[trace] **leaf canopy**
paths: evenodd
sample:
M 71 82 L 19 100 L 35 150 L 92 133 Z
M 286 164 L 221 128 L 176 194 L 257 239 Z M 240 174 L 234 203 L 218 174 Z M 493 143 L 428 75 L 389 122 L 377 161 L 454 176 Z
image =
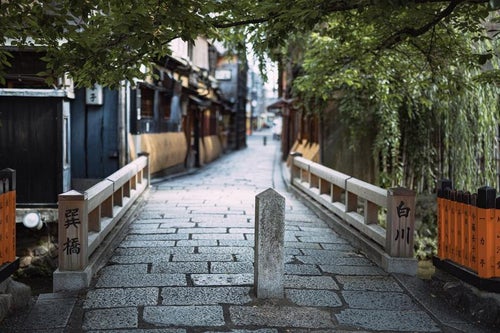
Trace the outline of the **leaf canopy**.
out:
M 425 0 L 400 1 L 394 0 L 333 0 L 237 0 L 181 0 L 171 1 L 143 0 L 139 1 L 99 0 L 74 0 L 44 1 L 17 0 L 0 2 L 0 36 L 11 41 L 14 46 L 41 45 L 46 49 L 47 75 L 54 77 L 68 72 L 79 86 L 88 86 L 96 82 L 111 86 L 117 85 L 121 80 L 141 76 L 140 65 L 148 67 L 163 56 L 169 53 L 169 42 L 177 37 L 190 42 L 198 36 L 223 40 L 234 49 L 243 49 L 249 42 L 262 60 L 266 56 L 276 59 L 283 55 L 282 49 L 292 37 L 314 30 L 331 20 L 331 16 L 337 15 L 339 21 L 345 21 L 334 30 L 345 37 L 354 47 L 367 38 L 361 35 L 365 30 L 355 32 L 353 27 L 359 25 L 358 19 L 367 26 L 371 26 L 378 42 L 372 41 L 372 49 L 365 43 L 360 52 L 376 52 L 378 48 L 392 47 L 416 33 L 418 28 L 424 26 L 443 8 L 450 7 L 451 13 L 441 20 L 465 31 L 473 32 L 479 29 L 478 25 L 489 9 L 487 0 L 457 0 L 447 1 Z M 3 50 L 0 54 L 0 78 L 9 64 L 7 54 Z

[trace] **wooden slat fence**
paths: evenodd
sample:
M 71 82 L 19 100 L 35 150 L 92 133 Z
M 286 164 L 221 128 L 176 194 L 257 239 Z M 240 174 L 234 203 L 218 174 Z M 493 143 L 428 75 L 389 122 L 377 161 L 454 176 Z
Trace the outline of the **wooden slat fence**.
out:
M 16 174 L 14 170 L 10 169 L 0 170 L 0 267 L 8 263 L 13 263 L 16 259 L 16 180 Z
M 452 262 L 466 274 L 482 279 L 500 279 L 500 199 L 497 195 L 496 189 L 488 186 L 484 186 L 478 189 L 476 193 L 453 189 L 450 180 L 441 180 L 438 184 L 438 195 L 437 200 L 438 212 L 437 216 L 438 220 L 438 259 Z M 500 290 L 500 283 L 497 283 L 497 290 Z

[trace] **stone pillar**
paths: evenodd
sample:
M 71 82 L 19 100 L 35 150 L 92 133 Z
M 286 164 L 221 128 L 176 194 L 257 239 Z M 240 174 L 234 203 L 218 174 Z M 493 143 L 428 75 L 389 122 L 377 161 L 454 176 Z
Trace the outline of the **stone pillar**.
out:
M 59 203 L 58 212 L 59 216 L 58 227 L 59 249 L 59 270 L 64 271 L 82 271 L 86 268 L 88 261 L 88 215 L 86 201 L 87 197 L 85 193 L 80 193 L 73 190 L 59 195 Z
M 293 186 L 294 179 L 297 177 L 300 177 L 301 171 L 299 168 L 295 167 L 294 162 L 294 158 L 297 157 L 301 157 L 303 156 L 302 153 L 298 152 L 290 152 L 289 156 L 291 157 L 290 170 L 291 179 L 290 180 L 290 186 Z
M 53 292 L 80 290 L 89 286 L 92 274 L 92 270 L 88 265 L 88 215 L 87 194 L 71 190 L 71 191 L 59 194 L 58 211 L 59 218 L 58 223 L 59 253 L 59 267 L 53 274 Z
M 400 188 L 392 188 L 388 190 L 386 240 L 386 253 L 393 257 L 409 258 L 413 258 L 414 235 L 415 227 L 415 205 L 416 195 L 414 191 L 404 188 L 398 187 Z
M 150 168 L 150 154 L 147 152 L 142 152 L 137 155 L 139 156 L 145 156 L 147 159 L 146 167 L 143 169 L 142 174 L 142 178 L 146 180 L 148 187 L 151 183 L 151 178 L 150 173 L 151 175 Z M 141 182 L 142 184 L 142 179 Z
M 257 195 L 255 201 L 255 253 L 254 276 L 254 284 L 257 298 L 284 298 L 284 264 L 285 206 L 285 198 L 273 189 L 270 188 L 265 191 Z

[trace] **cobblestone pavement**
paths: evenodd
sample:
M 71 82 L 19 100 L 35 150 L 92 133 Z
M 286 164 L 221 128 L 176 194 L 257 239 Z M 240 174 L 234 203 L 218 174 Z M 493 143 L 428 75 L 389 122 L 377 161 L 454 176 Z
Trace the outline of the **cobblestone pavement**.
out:
M 31 332 L 123 332 L 154 333 L 237 332 L 241 333 L 364 332 L 488 332 L 466 321 L 452 310 L 439 305 L 430 295 L 418 290 L 421 285 L 417 278 L 388 275 L 333 231 L 321 220 L 287 192 L 281 173 L 278 142 L 269 138 L 264 146 L 263 133 L 256 133 L 248 138 L 248 148 L 226 155 L 192 175 L 154 183 L 144 199 L 144 204 L 125 237 L 105 267 L 99 271 L 88 291 L 76 299 L 62 299 L 54 310 L 39 311 L 34 324 L 34 314 L 25 323 L 31 323 Z M 254 297 L 253 280 L 255 195 L 271 187 L 286 197 L 285 299 L 263 300 Z M 55 311 L 68 324 L 57 327 L 51 319 L 50 311 Z M 11 332 L 27 332 L 26 327 Z M 67 312 L 68 308 L 73 310 L 71 318 Z M 413 290 L 408 293 L 408 284 Z

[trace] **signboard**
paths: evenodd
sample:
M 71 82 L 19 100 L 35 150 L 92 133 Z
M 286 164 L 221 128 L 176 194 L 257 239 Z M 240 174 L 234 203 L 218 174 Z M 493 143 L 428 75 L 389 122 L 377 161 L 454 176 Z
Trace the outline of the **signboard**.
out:
M 86 104 L 89 105 L 103 105 L 103 90 L 102 86 L 96 84 L 91 88 L 87 88 L 86 91 Z
M 231 70 L 216 70 L 215 73 L 215 78 L 218 80 L 231 80 L 232 76 L 232 74 Z

